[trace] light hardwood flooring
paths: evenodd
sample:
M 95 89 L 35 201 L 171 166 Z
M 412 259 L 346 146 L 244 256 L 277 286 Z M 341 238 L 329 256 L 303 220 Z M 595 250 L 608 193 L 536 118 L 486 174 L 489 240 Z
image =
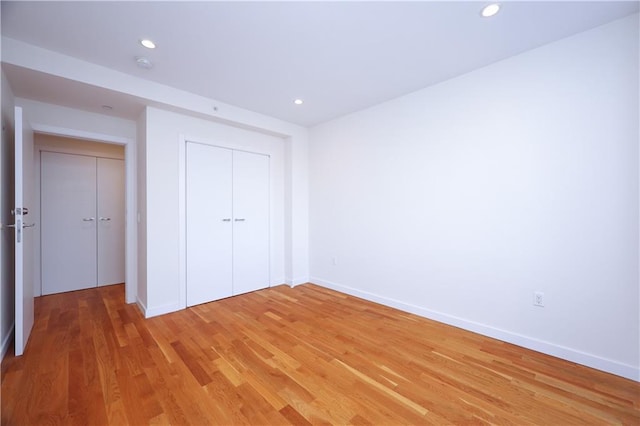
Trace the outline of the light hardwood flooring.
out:
M 94 425 L 157 424 L 193 425 L 378 424 L 531 424 L 548 425 L 581 424 L 640 424 L 640 384 L 578 365 L 312 285 L 291 288 L 281 286 L 198 306 L 145 321 L 136 306 L 124 304 L 124 287 L 119 285 L 37 298 L 36 321 L 25 355 L 17 359 L 9 352 L 2 364 L 1 424 L 13 425 L 60 424 Z

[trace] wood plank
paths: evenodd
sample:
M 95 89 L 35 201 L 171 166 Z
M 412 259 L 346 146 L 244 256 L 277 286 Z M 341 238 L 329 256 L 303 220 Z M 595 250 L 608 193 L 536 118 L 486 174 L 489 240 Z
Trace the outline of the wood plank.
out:
M 320 424 L 640 424 L 640 383 L 625 379 L 313 285 L 279 286 L 190 308 L 183 311 L 145 320 L 135 306 L 124 304 L 124 285 L 118 285 L 36 298 L 36 321 L 24 356 L 16 359 L 10 351 L 2 362 L 1 424 L 292 424 L 297 425 Z

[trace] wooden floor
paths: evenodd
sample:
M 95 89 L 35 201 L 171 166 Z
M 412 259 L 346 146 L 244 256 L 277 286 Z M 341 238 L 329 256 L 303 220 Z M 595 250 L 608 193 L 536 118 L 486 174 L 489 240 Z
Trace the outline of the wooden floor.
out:
M 53 424 L 103 425 L 148 424 L 222 424 L 280 425 L 289 424 L 482 424 L 486 423 L 558 425 L 563 424 L 640 424 L 640 384 L 312 285 L 290 288 L 282 286 L 203 305 L 145 321 L 135 305 L 124 305 L 124 287 L 120 285 L 37 298 L 36 321 L 25 355 L 19 359 L 8 353 L 2 365 L 2 424 L 18 425 Z

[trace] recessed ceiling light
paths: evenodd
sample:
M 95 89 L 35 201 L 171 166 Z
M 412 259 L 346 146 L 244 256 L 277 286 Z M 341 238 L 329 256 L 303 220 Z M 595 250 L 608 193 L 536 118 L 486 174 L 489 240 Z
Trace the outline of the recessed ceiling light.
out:
M 143 46 L 149 49 L 153 49 L 157 47 L 156 46 L 155 44 L 152 40 L 146 39 L 142 39 L 140 42 L 142 46 Z
M 135 58 L 137 66 L 144 69 L 151 69 L 153 66 L 152 62 L 147 58 L 145 57 L 137 57 Z
M 109 105 L 102 105 L 101 108 L 106 111 L 110 111 L 113 110 L 113 107 Z
M 499 12 L 501 6 L 497 2 L 492 4 L 487 5 L 482 9 L 481 14 L 484 17 L 491 17 L 495 15 Z
M 296 99 L 295 101 L 294 99 L 294 104 L 299 105 L 303 104 L 303 101 L 300 99 Z

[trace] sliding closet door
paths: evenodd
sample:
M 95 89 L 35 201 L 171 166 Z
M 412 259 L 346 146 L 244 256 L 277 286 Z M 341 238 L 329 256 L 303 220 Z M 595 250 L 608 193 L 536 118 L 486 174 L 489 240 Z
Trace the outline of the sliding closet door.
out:
M 233 294 L 239 294 L 264 288 L 269 286 L 269 156 L 238 151 L 233 151 L 233 211 L 234 215 L 233 242 Z
M 125 188 L 125 180 L 124 161 L 117 159 L 97 158 L 97 165 L 97 238 L 98 242 L 97 249 L 98 260 L 97 271 L 97 284 L 100 286 L 123 283 L 125 279 L 125 200 L 123 188 Z
M 191 306 L 231 296 L 233 294 L 232 279 L 232 150 L 188 142 L 186 146 L 186 253 L 187 305 Z
M 41 201 L 42 291 L 43 295 L 94 287 L 96 284 L 96 157 L 46 152 L 41 152 Z

